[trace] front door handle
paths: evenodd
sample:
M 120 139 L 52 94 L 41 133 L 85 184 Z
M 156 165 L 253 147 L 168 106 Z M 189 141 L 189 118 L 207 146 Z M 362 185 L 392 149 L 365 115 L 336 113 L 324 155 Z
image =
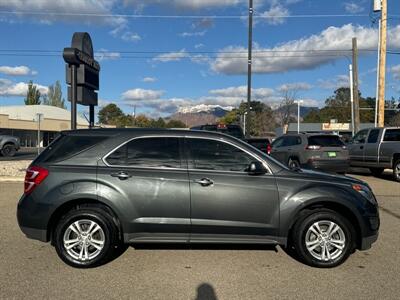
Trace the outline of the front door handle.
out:
M 200 184 L 200 185 L 206 187 L 204 186 L 209 186 L 213 184 L 214 183 L 211 179 L 207 178 L 204 178 L 200 179 L 194 180 L 194 182 Z
M 360 146 L 360 149 L 364 149 L 364 146 Z
M 125 180 L 131 177 L 132 177 L 132 176 L 125 172 L 121 171 L 116 173 L 111 173 L 112 178 L 113 177 L 116 177 L 120 179 L 121 180 Z

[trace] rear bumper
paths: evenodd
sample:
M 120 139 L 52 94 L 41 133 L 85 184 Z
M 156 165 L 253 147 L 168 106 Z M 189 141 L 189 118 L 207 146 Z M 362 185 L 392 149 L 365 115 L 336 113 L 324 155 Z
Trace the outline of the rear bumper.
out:
M 20 226 L 21 231 L 25 234 L 27 238 L 37 240 L 44 242 L 48 242 L 47 235 L 47 231 L 45 230 L 27 227 Z
M 370 249 L 373 243 L 377 241 L 379 235 L 378 232 L 377 233 L 371 236 L 369 236 L 362 238 L 360 248 L 360 250 L 366 250 Z
M 316 160 L 310 159 L 305 166 L 306 167 L 314 169 L 333 172 L 337 172 L 344 173 L 348 171 L 350 165 L 349 160 L 334 160 L 336 159 L 328 160 Z

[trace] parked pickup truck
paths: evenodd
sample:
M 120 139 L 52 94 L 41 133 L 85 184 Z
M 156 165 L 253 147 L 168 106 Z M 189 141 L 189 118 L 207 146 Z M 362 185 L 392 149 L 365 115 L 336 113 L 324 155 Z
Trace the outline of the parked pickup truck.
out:
M 20 146 L 20 141 L 18 137 L 16 137 L 8 135 L 1 135 L 0 133 L 0 153 L 1 155 L 6 157 L 10 157 L 14 156 L 17 151 L 19 150 Z
M 393 169 L 393 175 L 395 180 L 400 182 L 400 127 L 391 127 L 389 128 L 379 128 L 363 129 L 357 133 L 348 145 L 351 166 L 362 167 L 369 168 L 373 175 L 378 176 L 382 173 L 385 168 Z

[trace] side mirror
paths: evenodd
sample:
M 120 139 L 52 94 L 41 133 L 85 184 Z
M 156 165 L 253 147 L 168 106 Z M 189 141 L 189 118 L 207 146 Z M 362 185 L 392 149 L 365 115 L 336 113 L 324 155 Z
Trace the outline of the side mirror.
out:
M 266 170 L 264 166 L 261 162 L 257 161 L 253 162 L 251 162 L 246 170 L 247 171 L 249 175 L 262 175 L 266 173 Z

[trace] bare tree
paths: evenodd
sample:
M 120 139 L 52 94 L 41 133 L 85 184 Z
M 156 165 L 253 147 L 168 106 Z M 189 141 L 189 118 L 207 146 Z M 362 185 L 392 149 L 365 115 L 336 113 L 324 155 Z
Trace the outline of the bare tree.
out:
M 295 114 L 295 101 L 298 97 L 299 91 L 300 89 L 296 86 L 284 86 L 279 89 L 279 90 L 281 94 L 281 99 L 282 99 L 278 109 L 276 111 L 276 118 L 278 123 L 283 127 L 296 119 L 294 116 Z

